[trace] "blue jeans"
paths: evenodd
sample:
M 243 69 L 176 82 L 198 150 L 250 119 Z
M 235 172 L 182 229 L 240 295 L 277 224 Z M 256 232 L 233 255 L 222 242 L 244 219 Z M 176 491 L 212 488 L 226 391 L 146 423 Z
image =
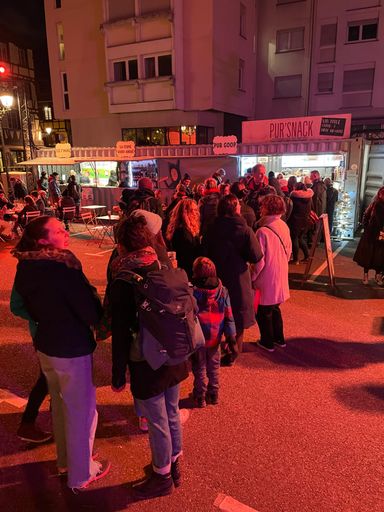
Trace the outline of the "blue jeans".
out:
M 192 370 L 194 377 L 194 388 L 193 393 L 195 398 L 201 397 L 205 397 L 206 393 L 210 395 L 217 395 L 219 390 L 219 381 L 220 359 L 221 355 L 220 344 L 215 347 L 201 347 L 192 354 L 191 358 L 192 366 Z M 206 377 L 209 383 L 207 385 Z
M 161 474 L 167 474 L 170 472 L 171 462 L 175 461 L 182 452 L 182 436 L 178 404 L 179 400 L 179 384 L 166 390 L 162 393 L 146 400 L 135 399 L 140 411 L 148 420 L 149 435 L 149 439 L 152 457 L 152 463 L 154 471 Z

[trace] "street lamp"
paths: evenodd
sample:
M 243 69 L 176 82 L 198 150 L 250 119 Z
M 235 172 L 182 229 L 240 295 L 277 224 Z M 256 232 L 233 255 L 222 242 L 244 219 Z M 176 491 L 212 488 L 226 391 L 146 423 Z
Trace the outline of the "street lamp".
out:
M 52 127 L 47 127 L 45 128 L 45 132 L 46 132 L 48 136 L 52 133 Z
M 5 169 L 7 180 L 8 190 L 8 194 L 11 188 L 10 181 L 8 166 L 8 156 L 5 144 L 4 138 L 3 127 L 2 122 L 5 114 L 11 110 L 14 102 L 14 97 L 7 92 L 2 92 L 0 95 L 0 141 L 2 152 L 3 159 L 2 163 L 3 169 Z

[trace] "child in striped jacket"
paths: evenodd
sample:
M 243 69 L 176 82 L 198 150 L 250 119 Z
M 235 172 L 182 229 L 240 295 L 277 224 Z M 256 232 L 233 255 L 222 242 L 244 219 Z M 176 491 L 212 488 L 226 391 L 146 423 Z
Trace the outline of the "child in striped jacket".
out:
M 207 402 L 216 405 L 218 401 L 220 357 L 221 356 L 220 345 L 224 335 L 227 342 L 234 347 L 236 332 L 228 291 L 217 277 L 215 264 L 209 258 L 199 257 L 194 261 L 192 282 L 194 286 L 194 293 L 199 309 L 198 315 L 205 339 L 205 346 L 200 348 L 191 356 L 194 379 L 194 386 L 193 395 L 198 407 L 205 407 Z

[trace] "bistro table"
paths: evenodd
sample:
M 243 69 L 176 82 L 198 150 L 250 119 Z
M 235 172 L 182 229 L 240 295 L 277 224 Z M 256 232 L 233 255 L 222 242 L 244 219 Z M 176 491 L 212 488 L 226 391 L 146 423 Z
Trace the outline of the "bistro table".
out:
M 102 231 L 99 245 L 100 247 L 105 239 L 108 238 L 115 244 L 114 231 L 114 226 L 120 221 L 120 216 L 114 214 L 112 215 L 105 215 L 96 217 L 96 222 L 104 228 Z
M 81 209 L 84 210 L 88 210 L 92 212 L 95 223 L 97 224 L 97 217 L 98 219 L 96 212 L 99 211 L 103 210 L 107 207 L 104 205 L 90 204 L 92 205 L 81 206 Z

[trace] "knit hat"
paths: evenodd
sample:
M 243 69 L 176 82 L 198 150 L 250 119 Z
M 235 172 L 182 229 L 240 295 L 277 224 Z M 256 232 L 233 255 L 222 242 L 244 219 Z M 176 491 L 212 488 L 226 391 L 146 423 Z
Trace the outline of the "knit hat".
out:
M 187 173 L 185 173 L 183 177 L 182 181 L 186 180 L 190 180 L 191 182 L 191 176 Z
M 162 220 L 160 216 L 152 212 L 145 210 L 141 209 L 137 209 L 133 211 L 131 215 L 136 216 L 143 216 L 145 219 L 147 223 L 147 227 L 150 232 L 154 235 L 158 234 L 161 228 L 162 224 Z M 146 179 L 148 178 L 144 178 L 142 179 Z
M 140 178 L 138 182 L 138 187 L 140 190 L 147 189 L 152 190 L 153 188 L 153 184 L 151 179 L 146 177 L 142 177 L 144 178 Z

